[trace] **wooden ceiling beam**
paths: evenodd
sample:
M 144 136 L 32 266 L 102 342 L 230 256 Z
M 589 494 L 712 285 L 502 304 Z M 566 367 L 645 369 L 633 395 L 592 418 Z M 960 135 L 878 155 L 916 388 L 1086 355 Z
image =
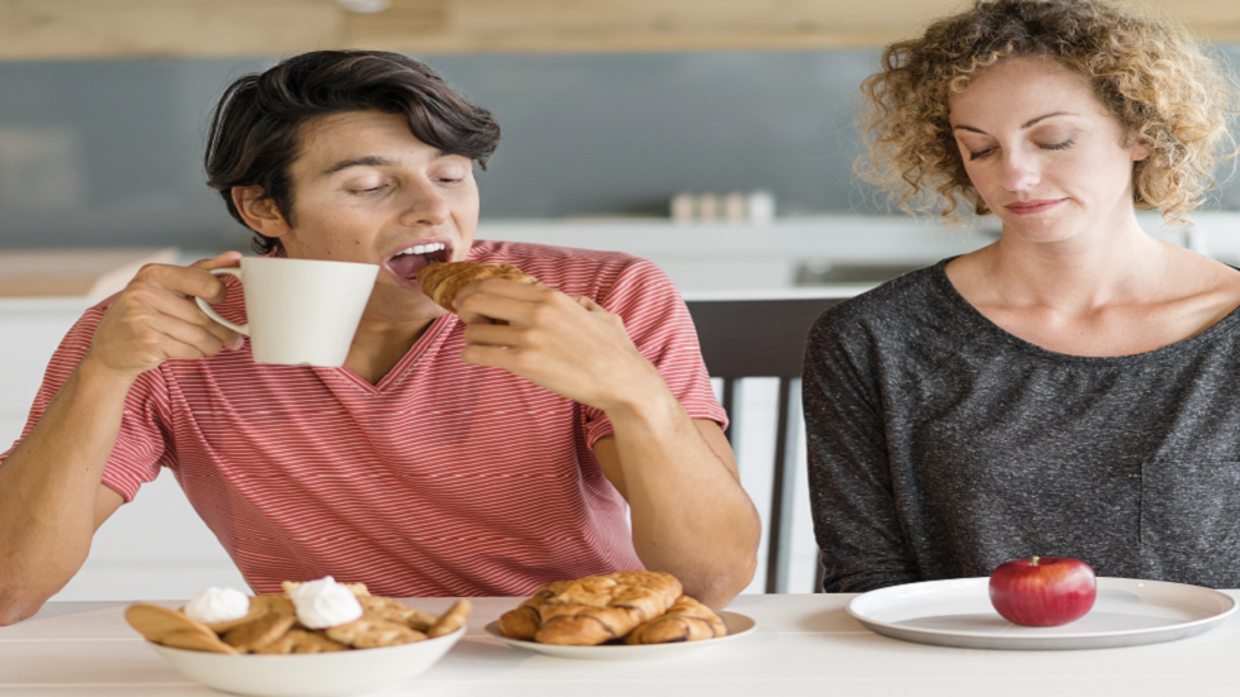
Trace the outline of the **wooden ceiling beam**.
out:
M 829 48 L 878 46 L 912 35 L 930 19 L 969 4 L 964 0 L 946 4 L 941 0 L 392 0 L 388 9 L 378 14 L 352 14 L 334 0 L 0 0 L 0 59 L 21 60 L 168 56 L 203 57 L 286 55 L 316 48 L 380 48 L 414 54 L 526 52 L 594 52 Z M 1183 19 L 1200 35 L 1219 44 L 1240 43 L 1240 3 L 1233 0 L 1156 0 L 1152 3 Z
M 0 58 L 26 60 L 179 56 L 190 57 L 279 55 L 339 43 L 346 14 L 333 0 L 0 0 Z

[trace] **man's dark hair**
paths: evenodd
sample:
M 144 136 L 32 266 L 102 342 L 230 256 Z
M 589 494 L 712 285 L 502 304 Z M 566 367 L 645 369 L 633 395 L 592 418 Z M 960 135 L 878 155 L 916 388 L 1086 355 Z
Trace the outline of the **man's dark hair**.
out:
M 313 117 L 352 111 L 372 110 L 406 116 L 412 133 L 420 141 L 447 153 L 468 157 L 483 167 L 497 146 L 500 130 L 490 112 L 469 102 L 451 88 L 428 66 L 400 54 L 377 51 L 316 51 L 289 58 L 262 73 L 247 75 L 234 82 L 223 94 L 212 116 L 205 159 L 208 184 L 220 193 L 233 217 L 245 224 L 230 195 L 233 187 L 258 185 L 292 226 L 293 193 L 288 168 L 300 153 L 302 125 Z M 280 248 L 280 240 L 256 233 L 252 246 L 261 254 Z

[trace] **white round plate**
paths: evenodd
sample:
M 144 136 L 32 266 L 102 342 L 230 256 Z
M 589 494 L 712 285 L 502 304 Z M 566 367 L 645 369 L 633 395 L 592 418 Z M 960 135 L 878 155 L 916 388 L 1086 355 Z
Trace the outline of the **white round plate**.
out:
M 1081 649 L 1126 646 L 1171 641 L 1199 634 L 1215 626 L 1237 610 L 1235 599 L 1218 591 L 1180 583 L 1099 577 L 1096 604 L 1086 616 L 1074 622 L 1056 627 L 1025 627 L 1008 622 L 995 611 L 989 600 L 989 578 L 982 577 L 912 583 L 864 593 L 850 601 L 847 611 L 862 624 L 878 634 L 921 643 L 985 649 Z
M 266 697 L 338 697 L 367 694 L 412 678 L 428 669 L 458 641 L 465 631 L 464 627 L 448 635 L 400 646 L 311 654 L 267 655 L 235 655 L 178 649 L 148 642 L 150 646 L 186 677 L 217 690 L 239 694 Z
M 594 646 L 560 646 L 508 638 L 501 633 L 497 621 L 485 625 L 485 632 L 512 646 L 556 657 L 598 660 L 625 660 L 681 657 L 689 653 L 711 648 L 753 632 L 757 625 L 754 620 L 741 614 L 727 611 L 716 611 L 728 629 L 728 635 L 713 639 L 689 642 L 643 645 L 609 644 Z

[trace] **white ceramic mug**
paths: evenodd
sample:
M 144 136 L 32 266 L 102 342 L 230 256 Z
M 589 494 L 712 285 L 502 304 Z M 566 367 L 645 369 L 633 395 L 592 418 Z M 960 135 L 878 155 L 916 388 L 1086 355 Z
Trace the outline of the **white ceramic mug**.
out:
M 257 363 L 338 367 L 343 365 L 379 270 L 375 264 L 266 257 L 247 257 L 242 259 L 240 268 L 221 268 L 210 271 L 215 275 L 234 275 L 243 283 L 248 324 L 238 325 L 222 318 L 201 298 L 197 299 L 199 306 L 215 320 L 250 338 L 252 354 Z

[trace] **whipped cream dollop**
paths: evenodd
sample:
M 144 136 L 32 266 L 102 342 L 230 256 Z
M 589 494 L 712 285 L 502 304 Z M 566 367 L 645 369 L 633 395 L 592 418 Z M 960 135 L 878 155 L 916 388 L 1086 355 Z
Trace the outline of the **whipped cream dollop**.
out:
M 250 607 L 250 600 L 248 596 L 240 591 L 230 588 L 209 587 L 191 598 L 184 608 L 185 614 L 195 620 L 208 624 L 229 621 L 241 618 L 248 614 Z
M 294 604 L 298 620 L 306 627 L 312 629 L 320 629 L 336 626 L 358 619 L 364 613 L 361 605 L 352 591 L 335 581 L 331 575 L 326 577 L 305 583 L 296 588 L 289 594 Z

